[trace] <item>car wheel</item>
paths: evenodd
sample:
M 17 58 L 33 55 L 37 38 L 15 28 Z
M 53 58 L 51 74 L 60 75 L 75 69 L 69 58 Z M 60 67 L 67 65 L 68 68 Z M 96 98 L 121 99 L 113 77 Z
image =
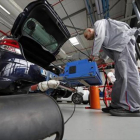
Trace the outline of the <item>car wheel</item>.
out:
M 75 104 L 81 104 L 83 102 L 83 98 L 80 94 L 76 93 L 74 93 L 72 97 L 72 102 Z
M 88 101 L 83 101 L 83 104 L 88 104 L 90 102 Z

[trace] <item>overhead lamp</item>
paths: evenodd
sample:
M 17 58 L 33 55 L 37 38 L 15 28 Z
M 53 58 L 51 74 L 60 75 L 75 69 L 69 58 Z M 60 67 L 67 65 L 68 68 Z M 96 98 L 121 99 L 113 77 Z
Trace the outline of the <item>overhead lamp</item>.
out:
M 76 37 L 72 37 L 74 38 L 70 38 L 69 41 L 70 41 L 72 45 L 78 45 L 79 43 Z
M 10 14 L 10 12 L 5 9 L 1 4 L 0 7 L 0 8 L 4 10 L 7 14 Z

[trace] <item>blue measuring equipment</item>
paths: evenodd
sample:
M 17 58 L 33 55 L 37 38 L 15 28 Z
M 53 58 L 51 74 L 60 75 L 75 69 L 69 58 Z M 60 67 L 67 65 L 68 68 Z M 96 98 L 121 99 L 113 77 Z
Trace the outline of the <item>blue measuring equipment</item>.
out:
M 85 86 L 98 85 L 102 85 L 102 81 L 99 70 L 98 69 L 96 62 L 90 62 L 86 59 L 82 60 L 80 60 L 67 63 L 65 67 L 64 73 L 59 75 L 61 77 L 63 77 L 63 81 L 67 82 L 68 85 L 72 87 L 79 86 Z

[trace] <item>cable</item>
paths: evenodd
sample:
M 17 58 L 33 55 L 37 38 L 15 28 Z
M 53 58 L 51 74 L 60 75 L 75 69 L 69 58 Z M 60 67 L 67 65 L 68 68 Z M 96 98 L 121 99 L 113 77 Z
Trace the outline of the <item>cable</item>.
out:
M 74 109 L 71 115 L 64 123 L 65 124 L 70 120 L 75 112 L 76 104 L 74 102 Z M 77 85 L 77 90 L 78 88 L 79 82 Z
M 72 44 L 73 47 L 83 54 L 90 59 L 90 57 L 79 49 L 75 46 Z M 64 63 L 63 60 L 62 62 Z M 52 64 L 55 66 L 53 63 Z
M 75 111 L 76 105 L 75 103 L 74 105 L 74 109 L 72 114 L 71 115 L 64 123 L 65 124 L 71 119 Z
M 79 51 L 90 59 L 90 57 L 79 49 L 73 45 L 73 47 L 74 47 Z
M 61 1 L 59 0 L 60 3 L 68 17 L 70 21 L 76 32 L 78 34 L 77 30 L 76 30 L 74 25 L 70 18 L 69 17 L 69 16 L 63 5 Z
M 74 25 L 68 14 L 63 5 L 61 1 L 62 0 L 59 0 L 59 1 L 65 12 L 71 23 L 75 30 L 77 34 L 78 36 L 79 34 Z M 87 54 L 88 52 L 86 48 Z M 81 51 L 80 50 L 80 52 L 81 52 Z M 87 56 L 87 55 L 86 54 L 86 56 Z M 89 59 L 89 56 L 88 57 Z

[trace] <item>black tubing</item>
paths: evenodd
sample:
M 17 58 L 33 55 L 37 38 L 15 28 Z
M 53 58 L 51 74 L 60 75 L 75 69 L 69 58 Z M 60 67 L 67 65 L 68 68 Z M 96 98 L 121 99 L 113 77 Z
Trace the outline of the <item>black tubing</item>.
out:
M 38 94 L 33 94 L 5 96 L 1 96 L 0 99 L 0 139 L 3 140 L 38 140 L 46 138 L 52 135 L 52 134 L 56 134 L 56 136 L 55 140 L 62 140 L 64 131 L 64 122 L 62 114 L 59 107 L 55 101 L 51 97 L 44 94 L 36 93 Z
M 140 49 L 137 43 L 135 44 L 135 48 L 137 55 L 137 56 L 140 61 Z
M 107 109 L 107 105 L 105 101 L 105 87 L 107 83 L 107 73 L 104 71 L 103 71 L 106 76 L 104 85 L 103 92 L 103 100 L 106 107 Z

